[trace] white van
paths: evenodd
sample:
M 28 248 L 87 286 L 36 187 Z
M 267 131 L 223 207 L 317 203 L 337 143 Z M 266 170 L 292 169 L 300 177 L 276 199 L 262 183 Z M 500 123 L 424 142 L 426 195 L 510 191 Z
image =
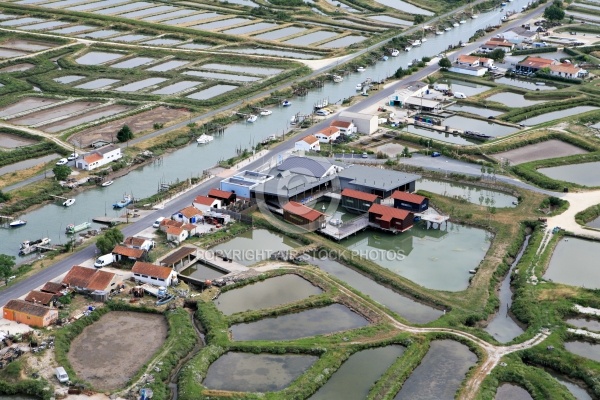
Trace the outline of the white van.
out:
M 466 99 L 467 97 L 464 93 L 460 92 L 455 92 L 454 95 L 455 98 L 460 99 Z
M 160 227 L 160 223 L 166 218 L 164 217 L 160 217 L 153 223 L 152 227 L 154 228 L 158 228 Z
M 55 371 L 55 375 L 59 382 L 64 383 L 68 382 L 69 380 L 68 374 L 67 373 L 63 367 L 57 367 Z
M 108 265 L 112 264 L 115 260 L 113 254 L 107 254 L 97 258 L 94 264 L 95 268 L 101 268 Z

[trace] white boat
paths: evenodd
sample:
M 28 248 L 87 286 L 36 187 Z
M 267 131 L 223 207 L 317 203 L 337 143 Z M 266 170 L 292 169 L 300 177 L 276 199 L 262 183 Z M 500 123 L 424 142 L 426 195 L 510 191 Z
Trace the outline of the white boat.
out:
M 361 66 L 360 66 L 355 70 L 358 72 L 364 72 L 366 70 L 365 67 Z
M 196 140 L 198 144 L 206 144 L 214 140 L 214 137 L 210 135 L 203 134 L 196 139 Z
M 424 37 L 421 39 L 422 44 L 423 43 L 427 42 L 428 39 Z
M 260 110 L 260 115 L 263 116 L 268 116 L 272 114 L 272 111 L 270 110 L 262 110 L 261 112 Z
M 450 27 L 447 27 L 443 30 L 448 31 L 449 31 L 453 28 Z
M 338 75 L 333 75 L 333 82 L 335 83 L 339 83 L 343 81 L 343 77 Z
M 329 104 L 328 99 L 324 99 L 319 102 L 317 102 L 314 106 L 314 107 L 316 110 L 321 109 L 328 106 Z
M 50 244 L 51 240 L 48 238 L 44 238 L 35 240 L 32 241 L 26 240 L 21 243 L 20 248 L 19 255 L 26 255 L 38 250 L 38 246 L 47 246 Z
M 363 85 L 359 83 L 359 84 L 356 85 L 356 89 L 357 91 L 361 91 L 363 86 Z
M 455 22 L 453 23 L 453 27 L 459 27 L 459 23 Z
M 19 219 L 18 219 L 9 223 L 9 226 L 12 228 L 14 228 L 26 225 L 27 221 Z
M 258 118 L 257 115 L 251 114 L 247 119 L 246 121 L 250 123 L 256 122 Z
M 65 207 L 68 207 L 72 206 L 75 202 L 76 200 L 74 198 L 70 198 L 68 199 L 61 204 Z
M 459 23 L 461 24 L 465 24 L 466 22 L 466 20 L 460 20 Z
M 381 59 L 383 61 L 387 61 L 388 60 L 388 56 L 387 55 L 383 55 Z
M 417 39 L 413 41 L 412 40 L 411 44 L 413 47 L 417 47 L 421 45 L 422 44 L 421 40 Z
M 409 51 L 413 48 L 410 46 L 408 46 L 404 48 L 404 51 L 408 52 Z
M 392 57 L 396 57 L 399 56 L 400 53 L 398 49 L 392 49 L 390 53 L 390 54 Z
M 290 101 L 286 100 L 285 99 L 282 103 L 283 108 L 284 107 L 288 107 L 292 105 L 292 103 Z
M 443 35 L 444 33 L 444 31 L 436 31 L 436 35 Z
M 471 16 L 472 19 L 476 19 L 480 16 L 476 14 L 475 14 Z
M 295 115 L 291 117 L 290 122 L 291 125 L 296 125 L 298 123 L 298 119 Z
M 102 187 L 106 187 L 111 185 L 115 182 L 112 180 L 108 180 L 110 181 L 103 182 L 101 185 Z

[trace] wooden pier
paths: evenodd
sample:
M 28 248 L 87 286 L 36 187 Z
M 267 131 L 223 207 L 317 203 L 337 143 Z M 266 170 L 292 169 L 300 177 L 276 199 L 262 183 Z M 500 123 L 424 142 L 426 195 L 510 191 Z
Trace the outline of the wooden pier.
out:
M 352 220 L 345 222 L 343 222 L 339 225 L 333 225 L 329 223 L 333 219 L 329 218 L 325 227 L 319 230 L 319 232 L 334 239 L 338 241 L 346 238 L 362 230 L 366 229 L 369 225 L 368 217 L 368 213 L 366 213 Z

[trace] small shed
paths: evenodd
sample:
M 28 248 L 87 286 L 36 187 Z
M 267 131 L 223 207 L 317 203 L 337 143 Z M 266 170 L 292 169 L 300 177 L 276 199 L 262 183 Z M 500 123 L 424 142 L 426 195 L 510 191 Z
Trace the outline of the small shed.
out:
M 182 267 L 191 263 L 196 259 L 197 252 L 197 248 L 184 246 L 176 250 L 172 253 L 163 258 L 160 262 L 161 266 L 170 268 L 179 271 Z
M 200 195 L 195 198 L 193 202 L 193 206 L 203 212 L 208 211 L 212 209 L 217 209 L 221 208 L 221 200 L 205 196 Z
M 370 135 L 376 132 L 378 128 L 378 116 L 374 114 L 368 114 L 358 113 L 346 111 L 342 111 L 338 116 L 338 120 L 347 122 L 351 122 L 356 127 L 356 131 L 360 134 Z
M 414 215 L 410 212 L 379 204 L 373 204 L 369 210 L 369 221 L 370 225 L 380 229 L 394 233 L 403 232 L 411 228 L 414 222 Z
M 3 318 L 35 327 L 45 327 L 50 325 L 58 319 L 58 310 L 53 308 L 48 307 L 17 299 L 12 299 L 3 308 Z
M 171 286 L 173 280 L 177 275 L 173 269 L 145 262 L 138 262 L 133 265 L 132 272 L 135 280 L 155 285 L 168 287 Z
M 172 241 L 180 243 L 187 239 L 189 236 L 189 232 L 182 227 L 176 227 L 172 226 L 172 227 L 167 228 L 166 233 L 167 239 L 168 241 Z
M 423 196 L 411 193 L 400 191 L 395 191 L 391 197 L 394 201 L 394 208 L 401 209 L 417 213 L 421 213 L 428 209 L 429 205 L 429 199 Z
M 234 192 L 221 190 L 219 189 L 214 188 L 209 190 L 208 197 L 220 200 L 223 206 L 227 206 L 235 202 L 236 200 L 236 195 Z
M 116 261 L 131 260 L 137 261 L 145 259 L 146 251 L 138 248 L 132 248 L 121 245 L 116 245 L 112 251 L 112 253 Z
M 341 193 L 341 205 L 347 210 L 353 213 L 367 213 L 372 204 L 380 204 L 380 198 L 378 195 L 364 192 L 352 189 L 346 188 Z
M 284 220 L 295 225 L 303 227 L 304 229 L 312 231 L 323 228 L 325 225 L 325 214 L 296 202 L 290 201 L 283 208 L 283 212 Z
M 49 306 L 53 305 L 57 297 L 55 294 L 34 290 L 26 296 L 25 301 L 40 305 Z
M 48 282 L 42 287 L 41 291 L 44 292 L 51 293 L 57 295 L 58 297 L 63 295 L 67 290 L 67 286 L 65 284 L 61 283 L 52 282 Z
M 188 206 L 173 214 L 172 219 L 176 221 L 183 222 L 184 224 L 191 223 L 195 223 L 202 220 L 202 210 L 194 206 Z M 193 202 L 196 203 L 196 200 Z

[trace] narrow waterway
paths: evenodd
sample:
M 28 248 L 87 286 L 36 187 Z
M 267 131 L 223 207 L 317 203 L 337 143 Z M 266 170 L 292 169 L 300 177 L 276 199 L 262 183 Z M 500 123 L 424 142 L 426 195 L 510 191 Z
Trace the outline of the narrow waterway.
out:
M 511 276 L 514 269 L 519 262 L 523 254 L 529 243 L 530 235 L 527 235 L 521 249 L 520 250 L 501 284 L 498 296 L 500 301 L 499 309 L 495 316 L 485 329 L 489 333 L 502 344 L 510 341 L 525 331 L 517 324 L 517 323 L 509 313 L 510 308 L 512 304 L 512 299 L 513 293 L 511 287 Z
M 96 216 L 116 216 L 116 212 L 112 210 L 112 204 L 119 200 L 126 193 L 138 198 L 143 198 L 156 193 L 160 183 L 172 183 L 200 175 L 205 170 L 213 166 L 221 160 L 235 156 L 237 148 L 249 148 L 271 135 L 281 135 L 290 128 L 289 122 L 292 116 L 298 113 L 309 114 L 315 104 L 324 98 L 328 98 L 330 103 L 335 103 L 356 94 L 356 85 L 368 78 L 379 80 L 393 75 L 399 67 L 405 68 L 414 59 L 420 59 L 425 56 L 434 56 L 446 50 L 449 45 L 456 45 L 460 41 L 466 41 L 475 31 L 499 23 L 502 14 L 499 8 L 486 13 L 481 13 L 477 19 L 470 19 L 463 24 L 442 35 L 429 37 L 426 43 L 387 61 L 379 62 L 362 73 L 352 73 L 340 83 L 327 82 L 320 90 L 312 90 L 304 97 L 291 99 L 292 107 L 275 107 L 271 116 L 259 118 L 254 124 L 243 122 L 229 125 L 222 136 L 217 136 L 213 142 L 202 146 L 190 145 L 163 157 L 162 162 L 146 166 L 116 180 L 114 184 L 106 188 L 87 191 L 76 196 L 77 202 L 72 207 L 64 208 L 58 203 L 47 205 L 19 217 L 28 221 L 27 225 L 18 229 L 0 229 L 0 254 L 17 255 L 21 241 L 49 237 L 53 243 L 66 243 L 64 229 L 67 224 L 89 221 Z M 508 9 L 519 10 L 529 2 L 525 0 L 516 0 L 509 5 Z

